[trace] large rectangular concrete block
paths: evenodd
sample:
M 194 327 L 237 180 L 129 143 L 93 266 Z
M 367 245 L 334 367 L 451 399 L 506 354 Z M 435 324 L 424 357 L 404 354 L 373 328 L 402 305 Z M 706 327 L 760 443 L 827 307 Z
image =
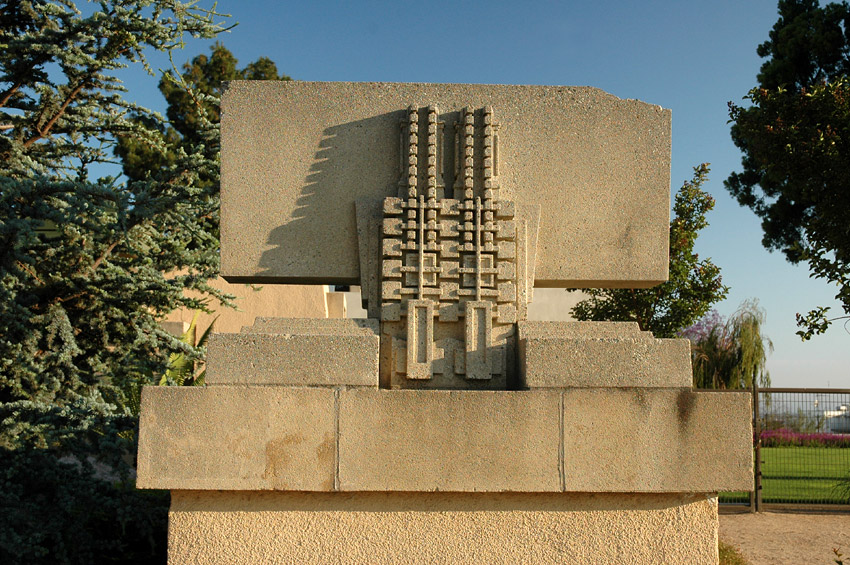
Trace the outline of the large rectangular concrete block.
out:
M 524 491 L 532 492 L 560 490 L 559 467 L 559 393 L 553 392 L 380 390 L 354 389 L 341 392 L 339 422 L 339 478 L 341 491 Z
M 563 392 L 564 486 L 565 491 L 600 492 L 713 492 L 751 489 L 753 480 L 751 402 L 749 393 L 696 393 L 686 389 L 571 389 Z
M 477 493 L 288 493 L 194 492 L 174 491 L 169 519 L 169 563 L 206 565 L 307 564 L 388 564 L 441 563 L 461 564 L 689 565 L 717 563 L 717 500 L 703 495 L 640 495 Z
M 330 491 L 334 489 L 335 447 L 334 390 L 316 388 L 248 387 L 149 387 L 143 389 L 138 456 L 137 488 L 165 489 L 286 490 Z
M 690 347 L 688 340 L 674 339 L 655 339 L 649 331 L 640 331 L 637 323 L 623 322 L 535 322 L 525 321 L 518 324 L 520 387 L 526 388 L 625 387 L 690 387 L 692 379 Z
M 222 96 L 221 272 L 229 281 L 357 284 L 360 279 L 355 201 L 396 196 L 404 168 L 400 125 L 410 104 L 438 106 L 438 121 L 455 122 L 462 108 L 491 106 L 500 125 L 497 147 L 501 199 L 515 201 L 518 207 L 541 208 L 535 272 L 535 286 L 651 286 L 667 279 L 669 221 L 671 112 L 636 100 L 623 100 L 597 89 L 584 87 L 442 84 L 345 83 L 233 81 Z M 445 155 L 447 172 L 453 169 L 454 155 Z M 455 136 L 447 126 L 442 135 Z
M 299 386 L 378 386 L 379 350 L 380 337 L 368 328 L 362 328 L 360 332 L 335 335 L 327 332 L 302 334 L 245 332 L 234 334 L 211 334 L 208 346 L 206 383 L 210 385 L 237 384 L 257 384 Z
M 519 342 L 520 358 L 520 383 L 523 388 L 613 387 L 690 387 L 692 379 L 689 341 L 674 339 L 643 340 L 623 338 L 613 339 L 594 339 L 528 338 Z
M 749 489 L 752 481 L 751 431 L 748 394 L 693 393 L 686 389 L 590 389 L 510 391 L 444 391 L 308 388 L 264 386 L 222 386 L 214 387 L 148 387 L 144 390 L 139 450 L 138 481 L 139 488 L 320 491 L 593 492 L 699 493 Z

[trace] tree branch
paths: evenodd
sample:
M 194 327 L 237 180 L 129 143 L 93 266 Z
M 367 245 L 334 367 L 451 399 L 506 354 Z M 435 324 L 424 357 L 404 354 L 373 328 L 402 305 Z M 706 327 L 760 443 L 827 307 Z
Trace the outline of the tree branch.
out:
M 26 264 L 18 260 L 15 262 L 18 267 L 19 268 L 34 278 L 39 283 L 43 285 L 44 283 L 33 270 L 29 268 Z
M 95 260 L 91 267 L 91 271 L 94 272 L 99 266 L 114 249 L 118 244 L 120 240 L 116 240 L 106 248 L 102 254 Z
M 83 292 L 79 292 L 77 293 L 67 297 L 58 297 L 55 302 L 62 303 L 80 298 L 85 294 Z
M 82 90 L 85 86 L 87 82 L 87 79 L 81 82 L 67 95 L 61 106 L 44 127 L 39 129 L 37 134 L 28 139 L 23 145 L 24 148 L 28 148 L 36 141 L 46 136 L 58 120 L 65 112 L 70 104 Z
M 2 94 L 2 98 L 0 98 L 0 107 L 5 106 L 14 93 L 23 85 L 23 81 L 19 81 L 16 83 Z

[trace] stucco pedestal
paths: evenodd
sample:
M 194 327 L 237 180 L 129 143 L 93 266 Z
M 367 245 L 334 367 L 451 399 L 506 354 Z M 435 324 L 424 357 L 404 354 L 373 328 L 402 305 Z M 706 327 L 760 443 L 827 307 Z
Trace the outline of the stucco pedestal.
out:
M 207 564 L 449 563 L 492 564 L 503 563 L 544 564 L 701 564 L 717 562 L 717 499 L 701 494 L 643 494 L 625 495 L 574 493 L 416 493 L 394 492 L 319 493 L 220 491 L 173 491 L 169 533 L 169 563 Z

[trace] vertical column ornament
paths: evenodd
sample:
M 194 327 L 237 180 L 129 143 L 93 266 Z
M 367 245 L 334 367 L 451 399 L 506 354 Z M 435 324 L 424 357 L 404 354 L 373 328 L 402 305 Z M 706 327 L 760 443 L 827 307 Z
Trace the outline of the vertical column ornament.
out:
M 525 230 L 517 230 L 514 203 L 498 199 L 497 125 L 492 106 L 474 110 L 471 106 L 441 116 L 437 106 L 409 106 L 400 125 L 404 158 L 398 198 L 387 198 L 384 203 L 381 286 L 382 346 L 382 384 L 394 388 L 507 388 L 513 375 L 517 315 L 525 312 L 525 294 L 517 293 L 518 279 L 527 271 L 517 267 L 517 246 L 526 246 Z M 453 149 L 444 148 L 444 123 L 454 124 Z M 454 168 L 448 175 L 443 165 L 443 155 L 454 152 Z M 452 197 L 446 197 L 445 186 L 452 186 Z

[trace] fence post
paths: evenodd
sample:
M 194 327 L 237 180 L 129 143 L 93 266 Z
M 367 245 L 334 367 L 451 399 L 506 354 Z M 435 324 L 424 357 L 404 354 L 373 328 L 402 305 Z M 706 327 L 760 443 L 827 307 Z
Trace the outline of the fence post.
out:
M 759 387 L 755 377 L 752 384 L 753 404 L 754 459 L 754 492 L 751 498 L 751 511 L 755 512 L 759 512 L 762 504 L 761 495 L 761 491 L 762 487 L 761 482 L 761 428 L 759 398 Z

